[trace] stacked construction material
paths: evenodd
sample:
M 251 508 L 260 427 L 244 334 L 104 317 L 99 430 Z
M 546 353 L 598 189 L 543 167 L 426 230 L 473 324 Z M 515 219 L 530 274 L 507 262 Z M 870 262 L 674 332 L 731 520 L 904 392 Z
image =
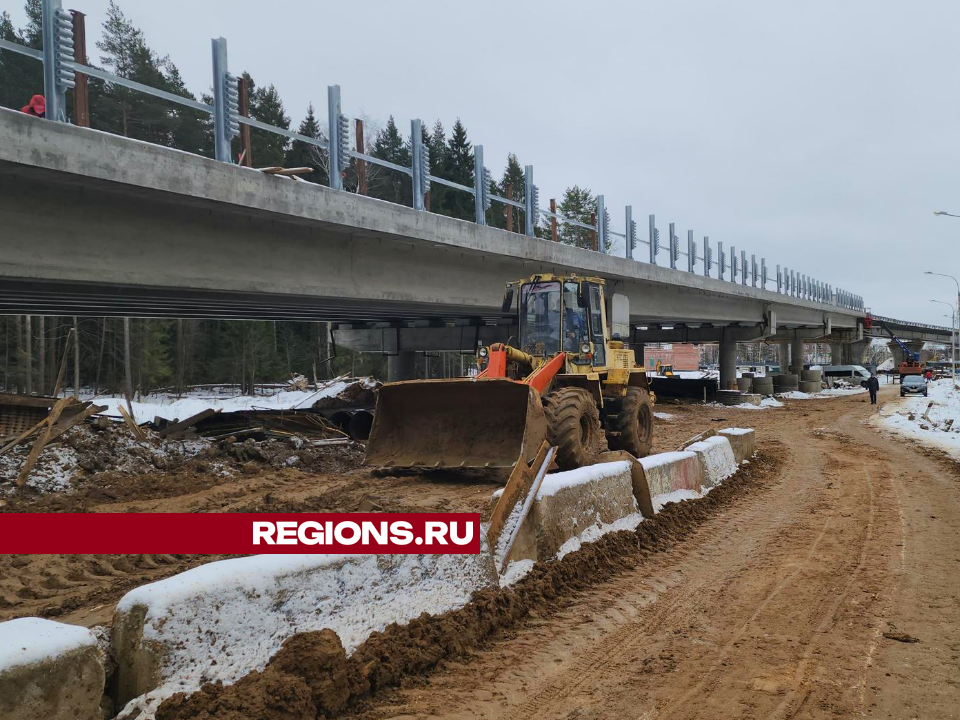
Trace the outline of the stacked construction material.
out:
M 802 370 L 799 383 L 799 391 L 806 393 L 819 393 L 822 388 L 822 370 L 819 369 L 815 370 Z
M 755 394 L 758 394 L 762 396 L 772 396 L 774 393 L 774 383 L 773 376 L 757 376 L 753 378 L 751 391 Z
M 774 392 L 778 394 L 797 391 L 799 388 L 799 379 L 796 374 L 784 373 L 773 375 Z
M 743 404 L 760 405 L 762 398 L 759 394 L 745 393 L 736 390 L 721 390 L 716 393 L 716 402 L 723 405 L 734 406 Z

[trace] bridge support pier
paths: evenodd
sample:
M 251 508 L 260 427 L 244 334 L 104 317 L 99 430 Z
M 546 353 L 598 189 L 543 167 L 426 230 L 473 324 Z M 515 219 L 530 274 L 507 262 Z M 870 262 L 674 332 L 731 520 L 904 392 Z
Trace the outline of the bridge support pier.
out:
M 778 360 L 781 373 L 786 373 L 789 371 L 790 363 L 790 343 L 787 341 L 777 341 L 778 353 Z
M 831 364 L 836 365 L 844 364 L 844 344 L 839 342 L 830 342 L 831 354 Z
M 865 351 L 872 341 L 869 338 L 848 343 L 843 344 L 843 359 L 842 364 L 849 364 L 858 365 L 863 363 Z
M 799 376 L 803 370 L 804 358 L 804 343 L 803 338 L 798 335 L 791 340 L 791 357 L 790 372 Z
M 737 389 L 737 365 L 736 360 L 737 342 L 734 338 L 729 340 L 721 338 L 719 345 L 719 386 L 721 390 L 733 390 Z
M 387 369 L 388 381 L 391 382 L 416 379 L 416 353 L 412 351 L 401 351 L 394 355 L 388 356 L 387 363 Z

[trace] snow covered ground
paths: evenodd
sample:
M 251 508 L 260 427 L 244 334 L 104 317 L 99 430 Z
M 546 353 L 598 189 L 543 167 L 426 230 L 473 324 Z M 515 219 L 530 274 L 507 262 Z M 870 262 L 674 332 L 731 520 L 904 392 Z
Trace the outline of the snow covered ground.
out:
M 860 387 L 837 387 L 824 389 L 817 393 L 806 393 L 795 391 L 781 394 L 777 396 L 781 398 L 806 400 L 815 399 L 824 399 L 834 397 L 839 397 L 866 393 L 867 389 Z
M 960 461 L 960 392 L 949 379 L 930 382 L 928 389 L 929 397 L 912 396 L 882 405 L 879 415 L 874 421 L 875 425 L 945 452 Z
M 233 392 L 223 393 L 207 390 L 193 391 L 180 397 L 172 394 L 156 394 L 132 403 L 135 420 L 139 423 L 150 421 L 157 417 L 182 420 L 210 408 L 226 412 L 253 409 L 281 409 L 308 408 L 321 398 L 337 396 L 356 380 L 349 379 L 333 382 L 316 390 L 280 390 L 271 394 L 254 396 L 238 395 Z M 89 396 L 82 398 L 108 407 L 104 414 L 119 416 L 118 406 L 126 404 L 121 396 Z M 369 378 L 362 378 L 361 382 L 368 383 L 373 387 L 375 382 Z

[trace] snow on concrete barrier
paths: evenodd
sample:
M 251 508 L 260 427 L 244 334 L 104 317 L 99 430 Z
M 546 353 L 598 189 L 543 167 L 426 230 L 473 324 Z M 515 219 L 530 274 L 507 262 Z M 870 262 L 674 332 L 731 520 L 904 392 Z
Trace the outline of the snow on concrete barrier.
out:
M 652 496 L 665 495 L 680 490 L 689 490 L 699 493 L 704 482 L 703 466 L 696 453 L 689 450 L 673 452 L 661 453 L 641 458 L 639 462 L 643 469 Z
M 753 456 L 755 449 L 755 434 L 753 429 L 737 428 L 726 428 L 718 431 L 718 435 L 728 438 L 731 445 L 735 459 L 738 465 Z
M 388 624 L 408 622 L 425 612 L 433 614 L 464 606 L 475 591 L 498 584 L 489 549 L 477 555 L 263 555 L 214 562 L 132 591 L 119 602 L 114 619 L 113 646 L 118 667 L 115 676 L 118 706 L 126 705 L 121 718 L 149 717 L 162 699 L 176 692 L 196 690 L 207 681 L 234 682 L 251 670 L 261 669 L 287 638 L 297 633 L 328 628 L 336 632 L 349 654 L 373 632 L 383 630 Z
M 727 437 L 718 435 L 688 446 L 687 451 L 695 453 L 699 460 L 703 471 L 703 485 L 708 488 L 715 487 L 737 472 L 738 465 L 731 444 Z
M 543 561 L 560 556 L 578 548 L 580 543 L 589 541 L 609 531 L 636 527 L 642 519 L 634 495 L 631 465 L 625 461 L 603 463 L 546 476 L 510 554 L 510 561 L 534 560 Z
M 100 705 L 104 691 L 105 674 L 103 654 L 93 633 L 85 628 L 38 618 L 23 618 L 0 623 L 0 720 L 24 720 L 31 718 L 50 720 L 101 720 Z

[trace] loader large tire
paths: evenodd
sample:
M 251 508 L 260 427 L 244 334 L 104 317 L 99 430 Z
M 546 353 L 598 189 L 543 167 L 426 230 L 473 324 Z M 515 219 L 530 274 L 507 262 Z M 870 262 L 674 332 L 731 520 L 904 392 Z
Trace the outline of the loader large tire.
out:
M 610 444 L 620 450 L 626 450 L 635 457 L 640 458 L 649 455 L 653 442 L 653 408 L 649 393 L 644 388 L 636 387 L 628 387 L 625 395 L 621 401 L 619 411 L 612 425 L 616 433 L 610 437 Z
M 558 448 L 556 462 L 560 470 L 569 470 L 592 464 L 596 461 L 599 453 L 605 450 L 599 418 L 599 411 L 592 395 L 585 389 L 573 387 L 562 387 L 545 397 L 545 412 L 547 420 L 547 436 L 550 443 Z

